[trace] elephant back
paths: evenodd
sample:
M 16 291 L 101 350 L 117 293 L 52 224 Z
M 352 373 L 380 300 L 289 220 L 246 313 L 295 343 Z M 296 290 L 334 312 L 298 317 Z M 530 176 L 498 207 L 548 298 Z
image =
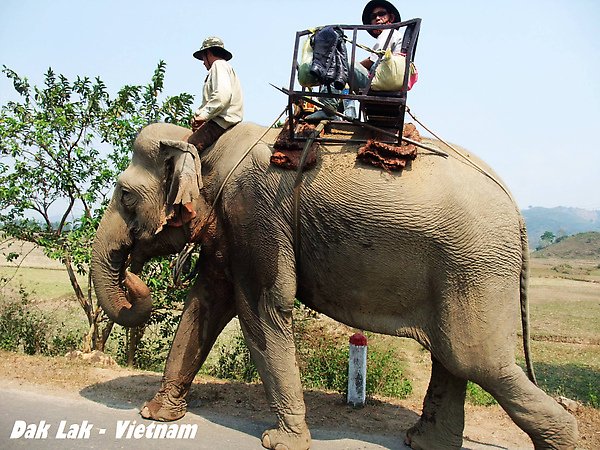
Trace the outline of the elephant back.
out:
M 317 165 L 303 174 L 303 195 L 315 202 L 328 197 L 342 208 L 345 202 L 354 205 L 357 199 L 362 199 L 364 205 L 372 205 L 375 209 L 385 202 L 403 210 L 412 209 L 419 210 L 446 205 L 444 209 L 455 209 L 451 214 L 460 214 L 461 210 L 487 209 L 491 203 L 500 204 L 505 211 L 519 212 L 503 182 L 488 165 L 471 152 L 456 145 L 449 146 L 435 139 L 423 139 L 423 144 L 447 152 L 447 157 L 419 147 L 416 159 L 408 163 L 402 171 L 392 172 L 360 162 L 357 158 L 358 151 L 370 134 L 365 130 L 358 128 L 352 131 L 347 142 L 337 143 L 319 143 Z M 243 179 L 243 184 L 263 192 L 265 198 L 274 195 L 291 195 L 297 172 L 270 165 L 270 161 L 273 150 L 273 145 L 281 129 L 267 129 L 249 122 L 242 122 L 226 132 L 212 149 L 202 156 L 203 170 L 216 169 L 216 179 L 224 179 L 230 170 L 244 157 L 232 180 Z M 251 145 L 253 149 L 246 155 Z

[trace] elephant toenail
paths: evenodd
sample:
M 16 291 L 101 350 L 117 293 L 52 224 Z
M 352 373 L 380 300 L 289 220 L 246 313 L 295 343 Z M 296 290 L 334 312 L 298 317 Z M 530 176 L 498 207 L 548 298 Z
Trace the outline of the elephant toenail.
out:
M 262 437 L 262 444 L 264 448 L 271 449 L 271 444 L 269 435 L 265 432 Z

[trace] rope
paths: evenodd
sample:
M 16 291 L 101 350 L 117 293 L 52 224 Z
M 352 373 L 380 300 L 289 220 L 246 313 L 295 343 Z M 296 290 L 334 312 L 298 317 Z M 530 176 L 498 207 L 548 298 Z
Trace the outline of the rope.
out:
M 226 184 L 234 172 L 253 149 L 275 125 L 287 110 L 287 105 L 286 107 L 260 137 L 256 139 L 248 149 L 244 153 L 228 173 L 222 183 L 212 203 L 210 210 L 203 220 L 200 230 L 197 234 L 193 242 L 189 242 L 179 254 L 173 264 L 173 278 L 175 286 L 180 286 L 182 282 L 181 276 L 186 265 L 191 255 L 197 247 L 201 245 L 198 241 L 204 232 L 211 216 L 214 212 L 217 203 L 221 196 Z M 461 151 L 440 137 L 423 123 L 413 114 L 408 106 L 404 107 L 408 113 L 416 122 L 437 139 L 451 149 L 472 167 L 493 181 L 506 193 L 513 203 L 515 203 L 511 194 L 495 177 L 469 158 Z M 193 271 L 188 275 L 184 281 L 191 280 L 197 273 L 198 269 L 197 264 Z M 442 152 L 440 152 L 444 156 L 448 156 Z M 371 51 L 367 46 L 366 50 Z
M 425 125 L 413 114 L 408 106 L 405 106 L 405 109 L 412 118 L 421 126 L 428 132 L 448 147 L 454 151 L 458 155 L 466 161 L 470 166 L 474 168 L 481 173 L 489 178 L 501 188 L 515 205 L 516 203 L 510 192 L 507 190 L 499 180 L 480 166 L 461 151 L 440 137 L 434 132 Z
M 381 54 L 381 55 L 385 54 L 385 50 L 375 50 L 365 45 L 356 42 L 356 47 L 358 47 L 368 52 L 376 54 Z M 313 27 L 315 28 L 310 28 L 306 31 L 309 31 L 311 35 L 315 35 L 317 31 L 321 29 L 321 27 Z M 353 40 L 349 38 L 344 34 L 343 35 L 343 40 L 352 44 Z
M 383 55 L 385 54 L 385 50 L 375 50 L 365 45 L 356 42 L 356 47 L 358 47 L 368 52 L 379 55 Z M 354 41 L 353 40 L 344 35 L 343 38 L 346 42 L 352 43 Z
M 256 139 L 252 145 L 248 148 L 237 162 L 228 173 L 221 185 L 215 197 L 208 213 L 205 217 L 199 231 L 196 235 L 194 241 L 186 244 L 184 248 L 179 254 L 173 264 L 173 279 L 175 286 L 179 287 L 182 282 L 191 280 L 197 274 L 198 270 L 197 264 L 192 272 L 182 281 L 181 278 L 183 271 L 192 253 L 196 248 L 201 246 L 199 239 L 205 231 L 206 227 L 220 197 L 224 189 L 225 185 L 234 172 L 251 151 L 277 123 L 287 110 L 287 105 L 286 107 L 260 137 Z
M 255 141 L 242 156 L 229 172 L 225 178 L 214 200 L 210 211 L 207 217 L 211 215 L 215 208 L 217 202 L 224 189 L 226 183 L 232 175 L 233 173 L 254 147 L 255 145 L 259 143 L 268 132 L 276 125 L 280 118 L 284 115 L 288 108 L 287 109 L 287 105 L 284 110 L 280 113 L 273 123 L 269 126 L 263 134 L 258 138 Z

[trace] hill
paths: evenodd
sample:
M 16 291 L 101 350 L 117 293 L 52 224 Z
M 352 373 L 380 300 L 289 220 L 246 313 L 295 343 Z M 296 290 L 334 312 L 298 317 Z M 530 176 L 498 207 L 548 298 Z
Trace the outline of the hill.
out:
M 532 253 L 532 257 L 547 258 L 574 259 L 587 259 L 600 260 L 600 232 L 586 232 L 567 237 L 556 243 L 550 245 L 541 250 Z
M 600 211 L 566 207 L 547 208 L 539 207 L 531 207 L 521 211 L 525 220 L 527 227 L 530 248 L 536 248 L 540 241 L 540 237 L 544 232 L 549 231 L 553 233 L 558 237 L 593 231 L 600 232 Z

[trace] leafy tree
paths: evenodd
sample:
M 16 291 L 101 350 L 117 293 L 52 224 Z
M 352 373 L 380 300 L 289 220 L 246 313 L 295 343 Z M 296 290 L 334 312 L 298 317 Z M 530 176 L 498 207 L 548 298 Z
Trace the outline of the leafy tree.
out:
M 0 230 L 6 239 L 17 239 L 31 242 L 42 248 L 47 256 L 61 261 L 65 266 L 74 292 L 91 327 L 83 349 L 103 349 L 113 325 L 93 301 L 90 271 L 91 244 L 117 175 L 127 166 L 132 142 L 141 127 L 156 120 L 188 125 L 192 114 L 191 107 L 193 96 L 184 93 L 158 101 L 164 87 L 165 63 L 160 60 L 149 84 L 142 86 L 125 85 L 112 99 L 100 78 L 78 77 L 72 82 L 62 75 L 56 75 L 50 67 L 44 75 L 44 87 L 30 86 L 29 81 L 4 65 L 2 71 L 12 82 L 21 100 L 10 102 L 0 108 Z M 13 251 L 7 257 L 14 260 L 19 255 Z M 76 274 L 86 277 L 83 287 Z
M 550 242 L 553 242 L 555 238 L 555 234 L 553 232 L 549 231 L 545 231 L 540 238 L 542 240 Z
M 536 250 L 539 250 L 544 248 L 550 245 L 556 241 L 556 237 L 554 233 L 550 231 L 545 231 L 540 237 L 540 242 L 536 248 Z

